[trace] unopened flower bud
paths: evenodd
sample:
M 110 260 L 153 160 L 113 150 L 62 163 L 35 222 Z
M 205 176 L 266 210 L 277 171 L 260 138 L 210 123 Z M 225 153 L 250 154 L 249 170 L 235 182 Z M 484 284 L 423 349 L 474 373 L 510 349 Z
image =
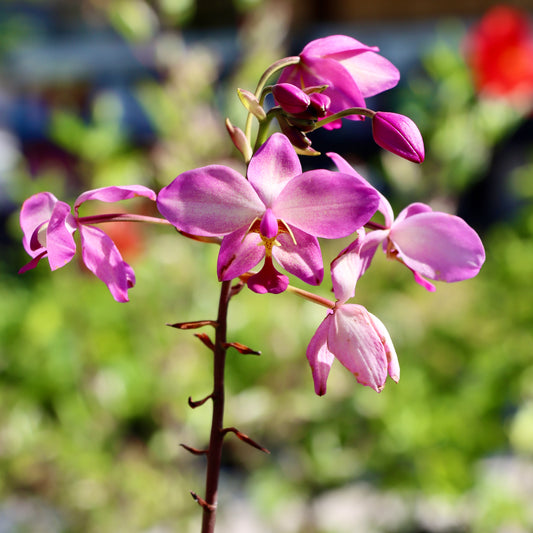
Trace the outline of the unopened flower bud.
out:
M 227 118 L 225 124 L 232 141 L 235 146 L 242 154 L 246 163 L 252 158 L 253 152 L 249 141 L 242 130 L 234 125 L 230 122 L 229 118 Z
M 388 112 L 376 112 L 372 120 L 372 124 L 373 136 L 376 143 L 383 148 L 412 162 L 421 163 L 425 156 L 423 139 L 415 123 L 409 118 L 400 114 Z
M 249 112 L 253 114 L 256 118 L 260 120 L 264 120 L 266 116 L 266 113 L 255 95 L 249 91 L 244 89 L 237 89 L 238 96 L 245 107 Z
M 278 122 L 283 133 L 289 140 L 297 152 L 298 153 L 308 155 L 318 155 L 321 153 L 311 148 L 311 140 L 307 137 L 303 131 L 289 123 L 286 117 L 281 114 L 278 118 Z
M 310 102 L 311 100 L 310 106 L 316 113 L 318 117 L 322 117 L 326 116 L 329 106 L 331 102 L 330 98 L 326 95 L 321 93 L 312 93 L 310 96 Z
M 305 112 L 311 104 L 311 98 L 303 90 L 292 84 L 286 83 L 280 83 L 272 87 L 272 93 L 278 105 L 286 112 L 290 114 L 299 114 Z

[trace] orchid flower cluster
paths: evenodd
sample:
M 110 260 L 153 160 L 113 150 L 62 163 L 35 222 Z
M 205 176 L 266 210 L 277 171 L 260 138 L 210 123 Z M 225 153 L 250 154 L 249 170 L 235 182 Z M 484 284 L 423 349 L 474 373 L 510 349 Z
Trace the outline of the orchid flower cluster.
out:
M 420 132 L 412 120 L 400 114 L 367 109 L 365 99 L 396 86 L 400 72 L 374 48 L 342 34 L 310 41 L 299 55 L 278 60 L 264 72 L 254 93 L 240 88 L 237 92 L 248 113 L 244 130 L 225 120 L 228 133 L 247 164 L 246 176 L 225 165 L 211 165 L 183 172 L 157 194 L 143 185 L 105 187 L 85 192 L 74 201 L 74 209 L 48 192 L 36 194 L 23 203 L 20 218 L 25 249 L 32 259 L 20 272 L 32 269 L 46 256 L 52 271 L 62 267 L 76 255 L 75 231 L 79 232 L 82 261 L 108 288 L 116 302 L 128 302 L 128 291 L 136 284 L 133 270 L 123 259 L 112 239 L 97 225 L 111 221 L 139 221 L 173 225 L 183 237 L 220 245 L 216 269 L 221 288 L 218 320 L 172 324 L 182 330 L 212 325 L 216 330 L 216 341 L 199 336 L 215 355 L 215 389 L 206 399 L 189 403 L 193 408 L 213 399 L 213 429 L 207 450 L 186 449 L 209 455 L 205 498 L 192 494 L 204 509 L 205 524 L 214 524 L 217 479 L 214 455 L 220 455 L 222 437 L 228 432 L 261 449 L 253 440 L 234 428 L 224 428 L 216 403 L 222 393 L 217 353 L 223 369 L 223 354 L 230 345 L 244 352 L 248 348 L 225 340 L 225 311 L 231 297 L 244 287 L 258 294 L 290 292 L 327 308 L 326 316 L 309 343 L 306 351 L 317 395 L 324 395 L 331 365 L 336 358 L 362 384 L 381 392 L 389 375 L 396 383 L 400 376 L 399 362 L 390 335 L 382 322 L 359 304 L 351 303 L 358 279 L 367 271 L 378 248 L 411 271 L 416 282 L 429 291 L 436 290 L 432 281 L 456 282 L 477 275 L 486 257 L 479 235 L 464 221 L 455 215 L 433 211 L 431 207 L 417 202 L 408 206 L 395 218 L 390 203 L 337 153 L 328 153 L 332 168 L 303 172 L 299 156 L 318 154 L 307 134 L 322 127 L 328 130 L 342 127 L 342 119 L 356 121 L 371 120 L 373 138 L 380 147 L 417 164 L 424 160 L 424 146 Z M 323 284 L 324 269 L 319 240 L 351 237 L 353 241 L 331 262 L 330 273 L 335 301 L 291 285 L 287 272 L 312 287 Z M 155 202 L 161 217 L 118 213 L 79 216 L 80 206 L 90 200 L 112 203 L 140 196 Z M 258 123 L 254 143 L 251 138 L 254 116 Z M 274 118 L 282 131 L 271 133 Z M 268 94 L 272 94 L 274 105 L 267 109 Z M 372 220 L 378 212 L 384 224 Z M 279 75 L 276 84 L 267 85 L 275 75 Z M 205 525 L 204 531 L 212 531 L 215 525 Z

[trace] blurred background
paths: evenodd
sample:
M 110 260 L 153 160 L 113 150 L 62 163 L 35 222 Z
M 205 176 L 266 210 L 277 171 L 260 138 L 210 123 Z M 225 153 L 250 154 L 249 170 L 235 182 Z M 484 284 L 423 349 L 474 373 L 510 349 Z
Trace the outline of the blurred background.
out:
M 397 214 L 408 202 L 422 201 L 465 218 L 483 237 L 488 258 L 478 278 L 458 284 L 440 284 L 432 295 L 414 283 L 408 271 L 378 255 L 357 289 L 357 301 L 381 318 L 392 335 L 403 371 L 399 385 L 389 382 L 381 394 L 359 385 L 341 365 L 333 366 L 326 397 L 316 398 L 304 349 L 324 315 L 323 310 L 290 294 L 259 296 L 243 290 L 230 305 L 230 338 L 262 351 L 262 356 L 231 354 L 228 359 L 226 424 L 236 426 L 273 452 L 267 456 L 230 437 L 226 440 L 217 531 L 237 533 L 524 533 L 533 531 L 533 152 L 533 42 L 531 0 L 502 5 L 486 0 L 411 1 L 279 0 L 1 0 L 0 19 L 0 533 L 160 533 L 200 531 L 200 513 L 188 491 L 203 492 L 205 461 L 186 452 L 179 443 L 201 448 L 208 441 L 210 406 L 190 410 L 187 397 L 200 398 L 211 392 L 211 353 L 189 333 L 166 327 L 165 323 L 214 318 L 217 304 L 216 247 L 188 241 L 167 228 L 125 224 L 105 227 L 138 275 L 128 304 L 116 304 L 105 286 L 76 261 L 51 274 L 46 261 L 22 276 L 16 271 L 29 260 L 22 247 L 17 215 L 24 198 L 45 190 L 70 203 L 84 190 L 108 185 L 141 184 L 160 190 L 182 171 L 216 162 L 243 167 L 223 127 L 226 116 L 242 128 L 245 117 L 234 89 L 254 89 L 261 72 L 277 58 L 298 53 L 308 40 L 340 32 L 375 46 L 400 68 L 400 86 L 368 102 L 371 108 L 406 113 L 419 125 L 426 143 L 426 162 L 417 167 L 375 147 L 367 124 L 347 123 L 338 131 L 310 134 L 317 151 L 337 150 L 390 198 Z M 123 208 L 153 214 L 153 206 L 132 201 Z M 324 242 L 325 263 L 340 250 Z M 302 161 L 305 168 L 329 163 L 320 157 Z M 98 212 L 99 205 L 86 205 L 84 214 Z

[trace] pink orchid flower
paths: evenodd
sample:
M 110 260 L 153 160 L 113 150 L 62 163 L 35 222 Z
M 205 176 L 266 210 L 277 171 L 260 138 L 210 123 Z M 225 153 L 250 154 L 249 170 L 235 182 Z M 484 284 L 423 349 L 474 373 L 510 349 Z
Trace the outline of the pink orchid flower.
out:
M 323 94 L 329 97 L 331 101 L 328 111 L 328 115 L 354 107 L 365 107 L 365 99 L 395 86 L 399 80 L 399 72 L 393 64 L 377 53 L 380 48 L 367 46 L 353 38 L 341 34 L 314 40 L 307 44 L 299 55 L 300 63 L 286 67 L 279 78 L 279 83 L 291 83 L 301 88 L 328 85 Z M 341 127 L 341 120 L 324 125 L 327 130 Z M 361 116 L 349 116 L 350 120 L 360 120 Z
M 135 285 L 135 276 L 132 268 L 123 260 L 119 251 L 108 235 L 98 228 L 89 224 L 90 218 L 84 219 L 79 217 L 78 211 L 81 204 L 89 200 L 97 200 L 105 202 L 114 202 L 139 196 L 148 198 L 155 201 L 157 195 L 145 186 L 135 185 L 131 186 L 117 186 L 95 189 L 81 194 L 75 202 L 73 215 L 69 204 L 58 200 L 53 194 L 46 192 L 39 193 L 27 199 L 23 204 L 20 215 L 20 224 L 23 231 L 23 245 L 26 251 L 33 259 L 19 270 L 19 274 L 34 268 L 45 255 L 49 262 L 51 270 L 55 270 L 67 264 L 75 255 L 76 245 L 73 234 L 78 229 L 81 240 L 82 259 L 89 270 L 105 283 L 116 301 L 121 302 L 128 302 L 128 290 Z
M 287 271 L 309 284 L 318 285 L 323 279 L 323 265 L 317 237 L 337 238 L 349 235 L 369 221 L 378 206 L 378 196 L 371 187 L 347 174 L 316 170 L 302 173 L 300 162 L 287 137 L 275 132 L 250 159 L 246 178 L 231 168 L 220 165 L 211 165 L 182 173 L 158 194 L 158 209 L 166 219 L 180 230 L 197 236 L 223 236 L 217 266 L 219 281 L 231 280 L 249 271 L 264 258 L 264 265 L 260 271 L 247 280 L 248 288 L 259 293 L 280 293 L 288 286 L 288 278 L 277 271 L 273 263 L 273 258 Z
M 363 248 L 357 252 L 363 255 L 362 259 L 367 268 L 377 248 L 381 243 L 388 258 L 398 260 L 411 270 L 417 283 L 430 291 L 435 291 L 435 286 L 425 278 L 438 281 L 453 282 L 469 279 L 477 275 L 485 260 L 485 253 L 483 245 L 477 233 L 460 217 L 442 212 L 433 211 L 431 207 L 422 203 L 413 203 L 406 207 L 395 220 L 391 205 L 381 193 L 378 210 L 384 215 L 385 225 L 367 234 Z M 341 173 L 350 173 L 361 180 L 366 181 L 338 154 L 328 153 Z M 348 249 L 342 253 L 357 253 Z
M 306 354 L 311 367 L 316 395 L 325 395 L 327 380 L 334 359 L 339 360 L 344 367 L 354 374 L 358 383 L 368 386 L 378 392 L 383 389 L 388 375 L 395 381 L 399 382 L 400 372 L 398 360 L 390 335 L 381 321 L 359 304 L 347 304 L 346 301 L 354 294 L 356 282 L 366 268 L 364 254 L 360 253 L 365 241 L 365 232 L 361 228 L 358 232 L 358 239 L 351 245 L 356 253 L 350 256 L 341 255 L 333 261 L 331 267 L 334 291 L 337 301 L 319 327 L 309 343 Z

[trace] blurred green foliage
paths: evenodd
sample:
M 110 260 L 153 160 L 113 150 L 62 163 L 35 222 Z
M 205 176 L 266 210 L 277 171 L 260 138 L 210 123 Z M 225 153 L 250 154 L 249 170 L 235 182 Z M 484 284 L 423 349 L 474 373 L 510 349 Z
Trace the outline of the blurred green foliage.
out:
M 400 384 L 389 383 L 381 394 L 360 386 L 344 368 L 334 365 L 325 397 L 316 398 L 304 348 L 325 312 L 289 294 L 260 296 L 243 290 L 230 304 L 230 338 L 262 351 L 261 357 L 230 352 L 227 370 L 227 424 L 238 427 L 273 452 L 268 457 L 236 440 L 227 438 L 221 489 L 221 520 L 232 523 L 224 508 L 244 496 L 268 531 L 320 533 L 355 531 L 353 522 L 337 530 L 327 525 L 336 515 L 323 516 L 312 505 L 337 489 L 364 482 L 386 497 L 399 494 L 406 510 L 372 531 L 422 531 L 415 505 L 430 507 L 431 497 L 449 501 L 451 517 L 467 509 L 461 529 L 439 529 L 435 516 L 424 531 L 464 531 L 490 533 L 520 526 L 524 532 L 533 527 L 525 490 L 493 481 L 482 467 L 491 458 L 507 458 L 530 465 L 533 458 L 533 305 L 533 210 L 525 207 L 511 223 L 497 224 L 484 237 L 488 261 L 477 278 L 457 285 L 440 285 L 433 295 L 414 284 L 409 272 L 379 255 L 357 288 L 356 300 L 382 319 L 391 333 L 403 368 Z M 75 261 L 51 275 L 45 263 L 20 277 L 14 271 L 26 260 L 22 248 L 5 252 L 0 277 L 0 500 L 37 498 L 60 515 L 54 531 L 98 533 L 198 530 L 200 514 L 188 491 L 203 491 L 204 461 L 180 449 L 180 442 L 201 448 L 207 439 L 210 421 L 209 405 L 191 411 L 186 402 L 209 394 L 211 386 L 211 355 L 192 334 L 166 327 L 165 323 L 214 318 L 217 302 L 216 247 L 188 241 L 167 228 L 157 227 L 134 233 L 138 248 L 130 260 L 138 278 L 129 304 L 115 304 L 105 286 Z M 68 109 L 57 110 L 51 123 L 50 138 L 77 157 L 84 188 L 139 182 L 158 189 L 183 170 L 224 159 L 238 166 L 223 128 L 223 114 L 232 116 L 237 100 L 231 86 L 217 109 L 211 105 L 218 64 L 211 51 L 199 45 L 189 48 L 178 36 L 157 40 L 164 80 L 140 82 L 133 90 L 157 127 L 157 142 L 148 149 L 133 146 L 119 126 L 120 108 L 109 94 L 98 96 L 87 122 Z M 478 178 L 493 145 L 518 118 L 508 110 L 476 100 L 457 51 L 438 46 L 425 60 L 429 77 L 415 77 L 401 104 L 428 133 L 428 164 L 405 171 L 416 178 L 397 188 L 394 203 L 455 197 L 468 183 Z M 243 58 L 230 83 L 251 89 L 266 64 L 279 57 L 283 35 L 271 33 L 281 21 L 267 10 L 249 14 L 249 25 L 242 28 Z M 192 2 L 160 2 L 159 20 L 143 17 L 150 4 L 141 2 L 110 2 L 109 17 L 135 41 L 150 33 L 163 20 L 167 24 L 187 16 Z M 49 190 L 66 201 L 80 193 L 55 170 L 30 180 L 22 160 L 9 191 L 16 202 L 40 190 Z M 531 173 L 523 167 L 515 175 L 516 190 L 530 199 Z M 390 178 L 405 169 L 384 155 L 383 167 Z M 16 212 L 9 223 L 13 238 L 20 239 Z M 325 264 L 339 250 L 324 243 Z

